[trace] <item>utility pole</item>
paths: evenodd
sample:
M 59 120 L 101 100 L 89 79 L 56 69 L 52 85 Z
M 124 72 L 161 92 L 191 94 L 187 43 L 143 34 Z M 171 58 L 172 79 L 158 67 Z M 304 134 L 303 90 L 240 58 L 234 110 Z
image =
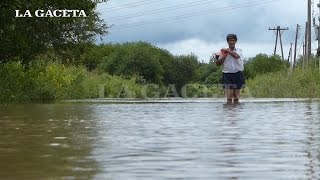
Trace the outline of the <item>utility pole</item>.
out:
M 297 46 L 297 42 L 299 31 L 299 26 L 300 28 L 299 24 L 297 24 L 296 31 L 295 44 L 294 51 L 293 64 L 293 68 L 296 62 L 296 56 Z
M 318 58 L 319 68 L 319 73 L 320 71 L 320 58 L 319 54 L 320 50 L 320 17 L 318 17 L 318 19 L 319 23 L 317 28 L 318 30 L 317 38 L 318 42 L 317 54 Z M 319 4 L 318 2 L 317 6 L 319 9 L 319 13 L 320 11 L 320 0 L 319 0 Z
M 290 48 L 288 58 L 288 62 L 291 62 L 292 58 L 291 59 L 292 55 L 292 47 L 293 43 L 290 43 Z
M 318 40 L 318 48 L 320 48 L 320 17 L 318 17 L 319 22 L 319 26 L 318 24 L 317 29 L 318 31 L 316 36 L 317 36 L 316 40 Z M 320 0 L 319 0 L 319 4 L 317 4 L 317 8 L 318 6 L 320 9 Z M 320 10 L 319 11 L 320 13 Z
M 316 35 L 316 39 L 318 42 L 318 49 L 320 46 L 320 30 L 319 32 L 320 28 L 320 17 L 318 17 L 318 19 L 319 23 L 317 27 L 317 31 L 318 31 Z M 319 0 L 319 4 L 318 2 L 317 6 L 319 9 L 319 13 L 320 11 L 320 0 Z M 314 26 L 316 26 L 315 24 Z
M 305 56 L 306 58 L 305 53 L 305 42 L 302 42 L 303 52 L 303 54 L 302 59 L 303 57 L 302 62 L 303 60 L 302 64 L 304 70 L 305 68 Z
M 308 14 L 307 29 L 307 35 L 308 37 L 307 40 L 308 38 L 307 43 L 308 41 L 307 47 L 308 49 L 307 54 L 308 66 L 311 60 L 311 0 L 308 0 Z
M 287 28 L 282 28 L 279 26 L 276 27 L 278 28 L 269 28 L 269 30 L 277 31 L 275 32 L 276 34 L 276 39 L 275 43 L 274 56 L 276 55 L 276 51 L 277 47 L 278 36 L 279 36 L 281 49 L 282 56 L 282 60 L 284 60 L 283 50 L 282 41 L 282 37 L 281 39 L 282 35 L 282 32 L 283 34 L 284 30 L 289 30 L 288 26 Z
M 290 63 L 290 67 L 293 68 L 292 63 L 292 47 L 293 43 L 290 43 L 290 48 L 288 58 L 288 62 Z
M 307 64 L 309 64 L 308 55 L 308 49 L 307 51 L 308 47 L 307 49 L 308 45 L 308 32 L 307 34 L 308 30 L 308 22 L 306 22 L 305 29 L 305 35 L 304 50 L 304 55 L 305 65 L 306 69 L 307 69 L 309 65 Z

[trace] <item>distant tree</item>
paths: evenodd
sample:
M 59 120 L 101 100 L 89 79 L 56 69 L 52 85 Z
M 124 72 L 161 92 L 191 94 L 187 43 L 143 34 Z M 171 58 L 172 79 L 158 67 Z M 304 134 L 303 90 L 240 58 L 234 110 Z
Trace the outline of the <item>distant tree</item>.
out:
M 175 75 L 175 84 L 176 84 L 178 89 L 179 89 L 183 86 L 188 83 L 190 83 L 196 80 L 196 71 L 199 66 L 199 62 L 197 56 L 193 55 L 195 54 L 191 54 L 189 55 L 185 55 L 175 56 L 174 60 L 175 68 L 174 67 Z
M 107 33 L 107 27 L 103 20 L 99 18 L 98 14 L 95 10 L 98 1 L 88 0 L 75 1 L 73 0 L 11 0 L 9 1 L 0 1 L 0 8 L 0 62 L 5 62 L 12 58 L 20 58 L 25 64 L 35 56 L 46 51 L 47 48 L 53 48 L 59 52 L 64 52 L 70 49 L 73 49 L 75 45 L 89 43 L 94 41 L 97 35 L 102 35 Z M 84 19 L 83 17 L 57 18 L 44 17 L 40 18 L 34 17 L 22 18 L 15 17 L 15 10 L 19 10 L 23 13 L 26 10 L 33 12 L 38 9 L 49 10 L 62 9 L 71 9 L 84 10 L 87 16 Z
M 282 60 L 280 56 L 269 56 L 265 54 L 258 54 L 253 58 L 249 59 L 249 61 L 245 63 L 244 73 L 247 79 L 248 78 L 254 78 L 255 76 L 263 74 L 272 72 L 276 72 L 287 68 L 289 64 L 288 63 L 287 61 Z
M 101 64 L 103 58 L 108 56 L 113 52 L 114 48 L 113 46 L 109 44 L 107 45 L 101 44 L 103 45 L 96 45 L 87 51 L 82 54 L 81 59 L 81 64 L 85 65 L 89 71 L 90 71 L 97 68 L 99 64 Z
M 174 84 L 176 80 L 175 79 L 177 73 L 175 69 L 174 57 L 171 53 L 166 50 L 158 48 L 155 54 L 155 55 L 159 57 L 160 62 L 162 69 L 162 81 L 165 85 Z
M 212 72 L 211 70 L 209 75 L 205 78 L 204 83 L 204 84 L 211 85 L 216 85 L 222 83 L 221 81 L 222 79 L 222 66 L 218 66 L 214 63 L 210 64 L 211 68 L 212 66 Z
M 111 74 L 116 75 L 120 75 L 129 76 L 136 75 L 141 76 L 148 82 L 156 83 L 160 83 L 162 79 L 163 71 L 160 62 L 161 57 L 157 54 L 158 48 L 155 47 L 148 43 L 142 42 L 135 42 L 131 43 L 118 44 L 114 45 L 112 53 L 108 56 L 104 57 L 100 66 L 100 69 Z
M 196 70 L 196 75 L 195 77 L 196 81 L 200 82 L 204 82 L 210 74 L 216 71 L 217 70 L 217 66 L 215 64 L 211 63 L 199 63 L 199 65 L 197 69 Z
M 201 72 L 197 71 L 199 65 L 198 58 L 194 54 L 186 55 L 174 56 L 167 51 L 154 46 L 148 43 L 144 42 L 129 42 L 127 43 L 110 45 L 108 46 L 112 46 L 112 52 L 107 56 L 103 57 L 102 62 L 98 67 L 103 71 L 115 75 L 119 75 L 130 76 L 135 75 L 142 76 L 147 82 L 164 84 L 166 85 L 171 84 L 175 84 L 178 89 L 188 83 L 193 82 L 198 80 Z

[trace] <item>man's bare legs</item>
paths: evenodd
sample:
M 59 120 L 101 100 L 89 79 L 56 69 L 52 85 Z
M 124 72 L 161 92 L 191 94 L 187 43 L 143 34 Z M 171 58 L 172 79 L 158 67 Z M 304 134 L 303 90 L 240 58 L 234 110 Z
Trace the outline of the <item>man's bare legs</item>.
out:
M 240 93 L 240 89 L 225 89 L 225 94 L 227 98 L 227 104 L 238 103 L 239 103 Z
M 239 103 L 240 93 L 240 89 L 234 89 L 234 93 L 233 102 L 235 103 Z
M 225 89 L 225 94 L 227 98 L 227 104 L 232 104 L 234 95 L 234 90 L 232 89 Z

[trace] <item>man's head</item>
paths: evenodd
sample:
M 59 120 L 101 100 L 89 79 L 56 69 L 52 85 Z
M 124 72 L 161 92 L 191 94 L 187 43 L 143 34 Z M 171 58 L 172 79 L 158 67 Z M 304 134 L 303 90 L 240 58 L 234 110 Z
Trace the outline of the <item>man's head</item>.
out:
M 226 38 L 229 45 L 229 48 L 235 48 L 235 45 L 237 41 L 237 35 L 233 34 L 228 34 Z

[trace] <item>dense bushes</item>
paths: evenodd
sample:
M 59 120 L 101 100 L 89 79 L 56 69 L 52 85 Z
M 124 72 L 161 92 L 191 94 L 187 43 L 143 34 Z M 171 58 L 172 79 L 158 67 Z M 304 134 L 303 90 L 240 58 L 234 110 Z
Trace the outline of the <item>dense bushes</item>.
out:
M 219 95 L 221 96 L 221 89 L 216 86 L 209 86 L 198 84 L 185 84 L 181 87 L 179 87 L 175 84 L 166 85 L 162 84 L 141 84 L 138 76 L 122 77 L 103 73 L 91 72 L 87 71 L 85 67 L 67 66 L 57 63 L 51 63 L 44 65 L 34 65 L 27 69 L 19 62 L 11 62 L 0 65 L 0 103 L 25 102 L 49 102 L 72 99 L 97 98 L 150 98 L 173 97 L 181 96 L 184 97 L 215 97 Z
M 180 87 L 186 83 L 189 83 L 197 80 L 196 75 L 196 71 L 199 66 L 198 58 L 194 54 L 186 55 L 174 56 L 167 51 L 154 46 L 148 43 L 142 42 L 127 42 L 129 43 L 117 44 L 109 44 L 102 46 L 104 47 L 98 46 L 91 51 L 83 55 L 87 62 L 97 62 L 98 71 L 113 75 L 130 77 L 134 75 L 139 76 L 147 83 L 165 84 L 163 85 L 175 84 Z M 102 55 L 101 49 L 106 49 L 106 53 Z M 100 60 L 96 60 L 98 56 L 98 54 Z M 95 56 L 91 54 L 97 54 Z
M 294 69 L 288 68 L 288 64 L 286 61 L 282 61 L 279 57 L 270 56 L 259 54 L 245 65 L 245 72 L 248 78 L 247 82 L 247 86 L 250 90 L 250 92 L 253 97 L 257 97 L 270 98 L 270 97 L 277 98 L 315 98 L 320 96 L 320 75 L 318 65 L 319 60 L 317 58 L 313 58 L 308 68 L 302 68 L 302 59 L 298 60 L 298 63 Z
M 245 63 L 245 68 L 244 73 L 247 78 L 253 78 L 257 76 L 258 75 L 260 75 L 272 72 L 276 72 L 278 71 L 287 69 L 289 65 L 288 62 L 284 61 L 278 56 L 269 56 L 265 54 L 258 54 L 253 58 L 249 59 L 249 61 Z
M 106 74 L 100 74 L 88 72 L 84 67 L 66 66 L 55 63 L 49 64 L 43 67 L 41 66 L 32 66 L 29 70 L 25 70 L 24 66 L 18 62 L 9 62 L 11 63 L 1 64 L 0 69 L 0 92 L 0 102 L 48 102 L 60 100 L 89 98 L 108 97 L 142 97 L 141 93 L 143 86 L 136 83 L 136 78 L 132 77 L 129 79 L 125 79 L 118 76 L 114 76 Z
M 155 98 L 179 96 L 184 97 L 223 97 L 223 90 L 220 85 L 222 73 L 221 68 L 212 63 L 200 63 L 194 54 L 175 56 L 164 50 L 143 42 L 134 42 L 121 44 L 93 46 L 90 51 L 85 52 L 80 58 L 78 63 L 67 63 L 58 56 L 51 52 L 39 56 L 29 63 L 27 67 L 21 64 L 19 58 L 0 65 L 0 102 L 48 102 L 71 99 L 96 98 L 100 97 L 111 98 Z M 260 54 L 250 59 L 245 65 L 245 74 L 247 78 L 247 88 L 242 96 L 253 97 L 319 97 L 320 77 L 317 69 L 310 68 L 307 72 L 299 68 L 294 69 L 293 73 L 288 72 L 288 63 L 277 57 Z M 317 66 L 317 60 L 313 60 L 311 64 Z
M 24 73 L 24 69 L 20 64 L 16 63 L 12 62 L 14 63 L 0 64 L 0 92 L 0 101 L 10 101 L 8 102 L 24 100 L 26 98 L 25 95 L 25 90 L 28 90 L 27 85 L 28 85 L 28 81 L 26 79 L 26 73 Z
M 161 57 L 157 55 L 157 48 L 154 47 L 146 43 L 139 42 L 137 43 L 127 43 L 120 45 L 115 45 L 114 50 L 110 55 L 103 57 L 100 67 L 102 71 L 115 75 L 123 75 L 130 76 L 134 75 L 143 76 L 147 82 L 160 83 L 162 79 L 163 73 L 162 68 L 160 62 Z
M 201 84 L 207 78 L 206 76 L 215 70 L 212 64 L 199 63 L 197 58 L 194 54 L 186 55 L 174 56 L 167 51 L 156 47 L 148 43 L 140 42 L 132 42 L 134 43 L 114 44 L 110 44 L 94 46 L 83 54 L 81 56 L 77 63 L 67 61 L 52 51 L 39 55 L 26 66 L 21 64 L 19 60 L 11 60 L 7 63 L 0 64 L 0 87 L 1 93 L 0 98 L 0 102 L 48 102 L 60 100 L 105 97 L 130 97 L 134 98 L 184 96 L 202 97 L 213 94 L 213 92 L 202 92 L 201 87 L 199 93 L 194 87 L 190 88 L 190 84 L 195 83 Z M 181 88 L 188 89 L 184 95 Z M 216 91 L 215 87 L 212 91 Z

